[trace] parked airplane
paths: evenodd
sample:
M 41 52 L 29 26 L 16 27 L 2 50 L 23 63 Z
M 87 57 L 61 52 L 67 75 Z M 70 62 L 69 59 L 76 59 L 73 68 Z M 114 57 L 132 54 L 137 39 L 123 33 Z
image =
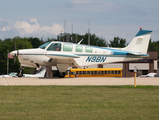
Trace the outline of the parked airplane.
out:
M 158 73 L 150 73 L 146 75 L 142 75 L 139 77 L 156 77 L 154 76 Z
M 18 74 L 16 73 L 12 73 L 14 72 L 7 74 L 9 75 L 0 75 L 0 77 L 39 77 L 44 77 L 46 72 L 46 68 L 40 68 L 37 72 L 36 74 L 21 74 L 18 76 Z
M 149 56 L 147 53 L 148 46 L 150 38 L 152 31 L 147 30 L 143 30 L 141 27 L 139 31 L 134 38 L 128 46 L 124 48 L 113 48 L 101 47 L 86 45 L 63 42 L 56 41 L 48 42 L 35 49 L 26 49 L 14 51 L 13 50 L 10 54 L 13 56 L 18 56 L 19 62 L 21 63 L 20 74 L 22 71 L 22 67 L 30 67 L 49 66 L 56 66 L 59 71 L 58 76 L 60 77 L 64 77 L 66 71 L 69 66 L 79 67 L 80 69 L 80 66 L 85 66 L 101 64 L 106 64 L 110 63 L 128 61 L 141 59 Z

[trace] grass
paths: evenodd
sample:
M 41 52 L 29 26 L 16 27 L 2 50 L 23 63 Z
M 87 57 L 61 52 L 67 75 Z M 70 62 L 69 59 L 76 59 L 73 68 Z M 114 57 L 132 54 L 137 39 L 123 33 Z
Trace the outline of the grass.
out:
M 0 119 L 3 120 L 7 119 L 14 120 L 25 120 L 32 119 L 36 120 L 43 119 L 66 120 L 115 120 L 159 120 L 159 86 L 138 86 L 135 88 L 132 86 L 0 86 Z

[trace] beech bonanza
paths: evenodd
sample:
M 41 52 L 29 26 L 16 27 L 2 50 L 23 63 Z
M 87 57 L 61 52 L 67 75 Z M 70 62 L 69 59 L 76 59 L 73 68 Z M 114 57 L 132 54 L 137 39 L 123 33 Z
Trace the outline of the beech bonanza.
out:
M 141 59 L 149 56 L 147 53 L 149 42 L 152 31 L 147 30 L 143 30 L 141 27 L 139 31 L 134 38 L 128 46 L 124 48 L 113 48 L 101 47 L 86 45 L 63 42 L 56 41 L 48 42 L 35 49 L 25 49 L 13 51 L 10 54 L 13 56 L 18 56 L 19 62 L 21 63 L 21 67 L 19 73 L 22 73 L 22 67 L 31 67 L 35 68 L 41 66 L 56 66 L 59 72 L 58 71 L 58 76 L 60 77 L 64 77 L 66 71 L 69 66 L 76 67 L 80 68 L 80 66 L 85 66 L 101 64 L 106 64 L 110 63 L 126 61 L 135 60 Z

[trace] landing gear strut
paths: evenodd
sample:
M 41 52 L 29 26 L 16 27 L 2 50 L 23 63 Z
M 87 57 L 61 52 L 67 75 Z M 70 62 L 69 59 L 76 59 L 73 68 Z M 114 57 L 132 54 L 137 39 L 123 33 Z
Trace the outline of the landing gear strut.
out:
M 22 77 L 23 75 L 23 67 L 20 67 L 18 72 L 17 75 L 18 77 Z

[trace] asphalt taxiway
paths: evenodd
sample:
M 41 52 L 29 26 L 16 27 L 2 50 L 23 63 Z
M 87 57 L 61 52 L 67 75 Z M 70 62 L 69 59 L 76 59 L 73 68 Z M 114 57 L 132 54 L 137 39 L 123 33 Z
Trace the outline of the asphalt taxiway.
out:
M 70 85 L 89 85 L 134 85 L 134 79 L 133 77 L 127 78 L 118 78 L 100 77 L 85 77 L 67 78 L 6 78 L 2 77 L 4 78 L 0 78 L 0 84 L 1 86 L 18 85 Z M 159 85 L 159 77 L 155 77 L 157 78 L 137 78 L 136 86 L 137 85 Z

